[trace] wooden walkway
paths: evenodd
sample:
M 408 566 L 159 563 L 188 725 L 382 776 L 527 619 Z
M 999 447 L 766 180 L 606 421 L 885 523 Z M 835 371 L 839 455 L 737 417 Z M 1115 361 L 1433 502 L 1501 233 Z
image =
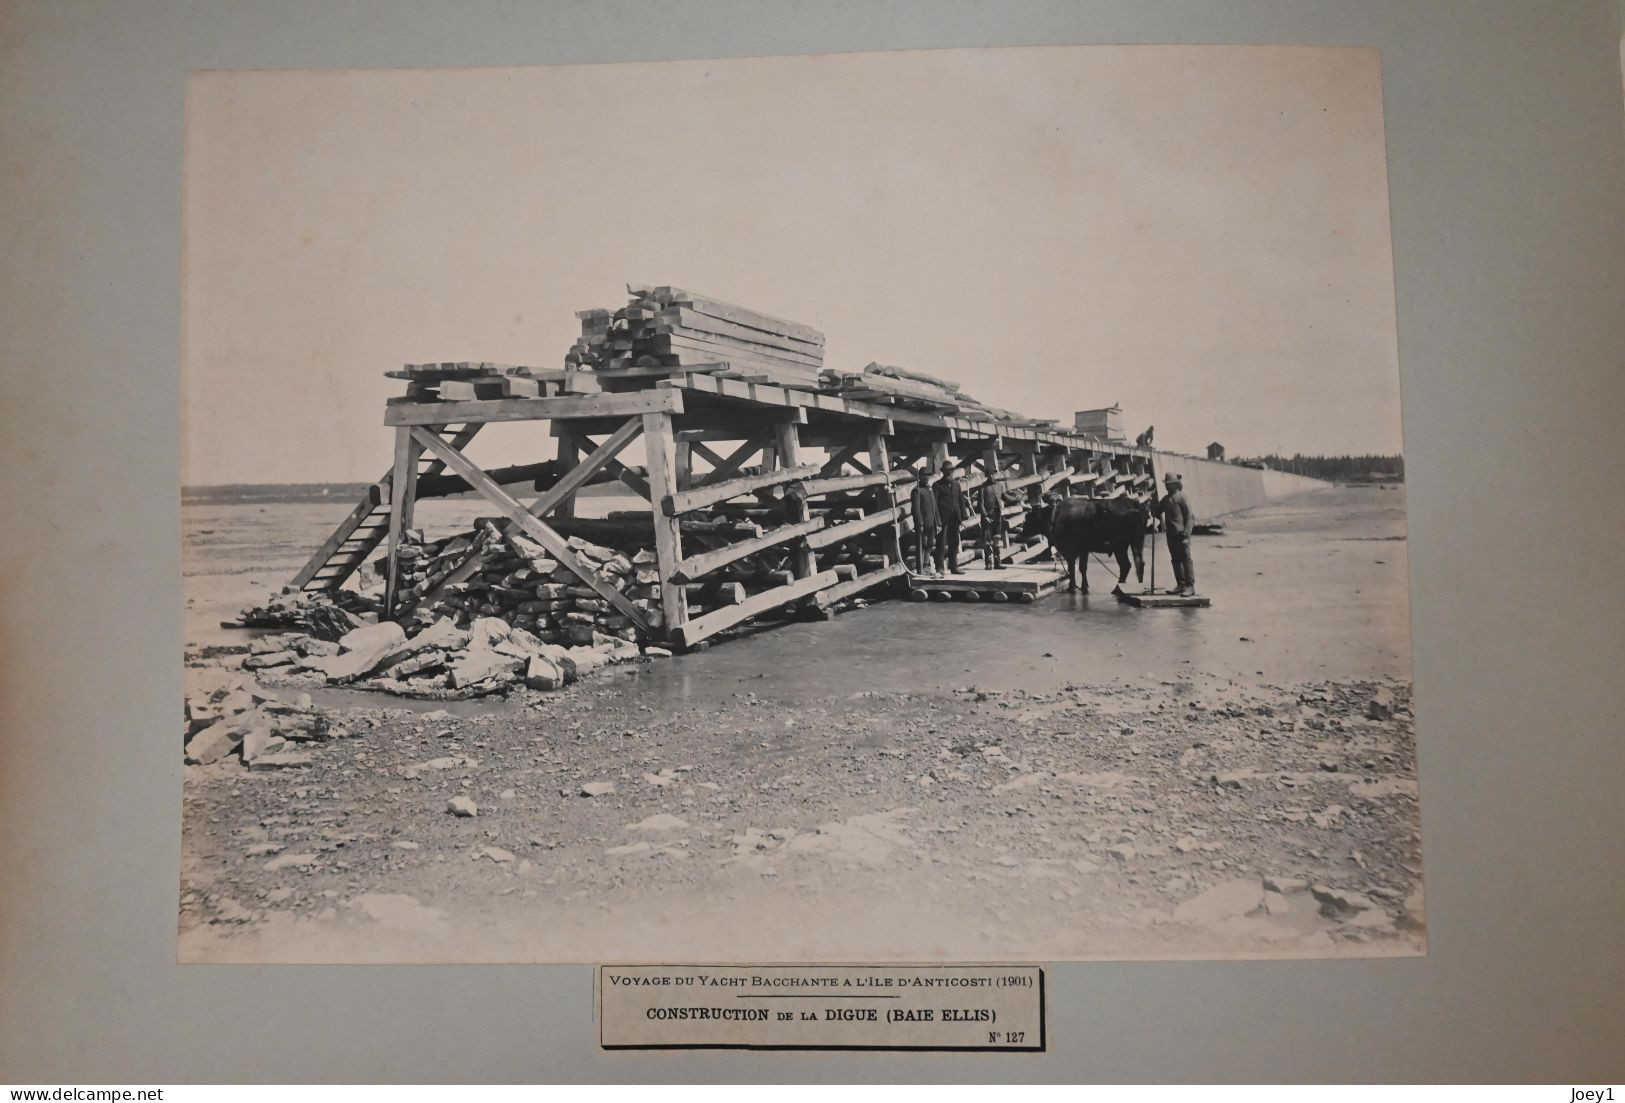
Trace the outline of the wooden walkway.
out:
M 1064 580 L 1064 575 L 1058 567 L 1048 564 L 1023 564 L 990 570 L 979 564 L 967 564 L 962 574 L 935 577 L 908 575 L 909 601 L 937 600 L 984 601 L 995 603 L 1031 603 L 1055 590 Z

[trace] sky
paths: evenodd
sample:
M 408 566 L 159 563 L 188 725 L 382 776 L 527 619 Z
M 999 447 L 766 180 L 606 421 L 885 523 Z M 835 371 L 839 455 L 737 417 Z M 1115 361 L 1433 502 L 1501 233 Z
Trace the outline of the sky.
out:
M 511 69 L 198 73 L 189 80 L 185 182 L 184 483 L 372 481 L 390 466 L 393 438 L 382 422 L 385 399 L 405 386 L 382 373 L 412 361 L 483 360 L 556 368 L 579 331 L 576 310 L 624 305 L 627 283 L 673 285 L 818 327 L 826 334 L 826 365 L 856 372 L 875 360 L 951 379 L 985 402 L 1069 423 L 1074 410 L 1120 404 L 1131 435 L 1154 423 L 1158 445 L 1197 453 L 1217 439 L 1231 454 L 1400 451 L 1399 379 L 1378 53 L 1346 48 L 1091 46 L 981 49 Z M 534 461 L 553 454 L 544 425 L 492 426 L 469 451 L 486 464 Z

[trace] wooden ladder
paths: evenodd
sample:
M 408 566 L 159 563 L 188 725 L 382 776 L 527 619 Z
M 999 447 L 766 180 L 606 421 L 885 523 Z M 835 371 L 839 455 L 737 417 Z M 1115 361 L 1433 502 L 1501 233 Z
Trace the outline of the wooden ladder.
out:
M 368 488 L 361 501 L 284 589 L 284 592 L 335 592 L 357 570 L 388 535 L 392 500 L 393 467 Z M 429 428 L 460 450 L 478 433 L 481 424 L 470 424 L 461 427 L 448 437 L 446 431 L 450 425 Z M 426 452 L 418 460 L 418 476 L 438 474 L 445 466 L 443 460 Z

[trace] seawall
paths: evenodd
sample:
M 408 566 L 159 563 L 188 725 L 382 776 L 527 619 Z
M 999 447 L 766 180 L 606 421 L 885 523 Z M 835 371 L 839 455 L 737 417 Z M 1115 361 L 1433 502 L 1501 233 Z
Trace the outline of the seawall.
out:
M 1160 493 L 1164 475 L 1171 473 L 1181 475 L 1186 496 L 1199 522 L 1207 522 L 1230 514 L 1331 485 L 1325 481 L 1278 471 L 1244 467 L 1181 454 L 1152 451 L 1152 465 Z

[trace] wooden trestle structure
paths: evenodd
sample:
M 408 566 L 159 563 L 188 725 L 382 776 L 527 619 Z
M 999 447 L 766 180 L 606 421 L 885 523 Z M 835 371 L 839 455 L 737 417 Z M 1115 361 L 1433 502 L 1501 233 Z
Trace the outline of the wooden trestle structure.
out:
M 588 372 L 527 370 L 499 381 L 426 388 L 415 384 L 386 406 L 385 423 L 395 429 L 394 462 L 287 589 L 335 592 L 381 543 L 387 545 L 384 615 L 399 618 L 477 570 L 474 553 L 427 595 L 404 599 L 398 586 L 396 549 L 412 526 L 419 498 L 476 490 L 507 522 L 508 532 L 532 539 L 631 622 L 641 637 L 685 650 L 763 614 L 789 609 L 817 617 L 842 600 L 886 586 L 904 592 L 903 540 L 911 526 L 907 505 L 908 484 L 922 461 L 935 471 L 952 456 L 972 489 L 989 480 L 1028 499 L 1063 485 L 1086 495 L 1150 494 L 1157 476 L 1153 452 L 1048 428 L 1024 427 L 727 376 L 727 365 Z M 578 557 L 566 535 L 581 488 L 617 479 L 648 502 L 658 563 L 659 616 L 649 616 Z M 484 471 L 463 450 L 486 424 L 517 421 L 549 422 L 558 447 L 555 461 Z M 781 487 L 782 524 L 728 543 L 697 524 L 685 535 L 683 518 Z M 766 551 L 788 558 L 790 570 L 764 573 L 771 582 L 731 603 L 698 612 L 689 601 L 707 576 Z M 820 555 L 857 540 L 869 551 L 858 564 L 821 565 Z M 647 456 L 646 475 L 627 467 L 617 457 L 641 434 Z M 1007 553 L 1018 564 L 1040 555 L 1045 546 L 1039 541 Z M 527 504 L 514 497 L 517 482 L 542 492 Z M 1006 521 L 1018 531 L 1026 506 L 1005 509 Z

